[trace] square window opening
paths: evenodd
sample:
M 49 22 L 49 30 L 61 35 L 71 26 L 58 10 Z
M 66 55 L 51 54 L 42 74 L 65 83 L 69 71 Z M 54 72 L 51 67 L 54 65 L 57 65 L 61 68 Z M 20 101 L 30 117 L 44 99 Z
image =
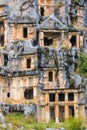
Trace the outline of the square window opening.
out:
M 74 93 L 68 93 L 68 101 L 74 101 Z
M 65 101 L 65 94 L 63 93 L 59 93 L 59 101 Z
M 25 89 L 24 94 L 25 99 L 33 99 L 33 88 L 29 89 Z
M 44 37 L 44 46 L 48 46 L 53 45 L 53 39 L 47 38 L 49 37 Z
M 56 94 L 52 93 L 50 94 L 49 95 L 49 101 L 51 102 L 55 102 L 55 95 Z

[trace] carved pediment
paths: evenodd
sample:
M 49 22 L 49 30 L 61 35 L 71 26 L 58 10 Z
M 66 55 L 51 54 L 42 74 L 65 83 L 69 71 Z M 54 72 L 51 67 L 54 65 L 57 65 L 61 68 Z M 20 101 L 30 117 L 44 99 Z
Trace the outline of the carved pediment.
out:
M 39 28 L 50 29 L 66 29 L 68 27 L 65 25 L 57 18 L 55 18 L 57 17 L 53 14 L 49 16 L 43 23 L 38 26 Z

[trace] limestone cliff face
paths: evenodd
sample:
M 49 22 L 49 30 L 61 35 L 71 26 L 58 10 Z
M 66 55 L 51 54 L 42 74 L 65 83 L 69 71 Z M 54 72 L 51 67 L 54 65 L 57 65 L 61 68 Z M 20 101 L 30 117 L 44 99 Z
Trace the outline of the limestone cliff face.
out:
M 62 122 L 66 119 L 71 115 L 77 117 L 80 110 L 80 115 L 84 117 L 85 113 L 84 114 L 86 100 L 85 100 L 87 96 L 85 91 L 87 87 L 87 79 L 82 76 L 78 71 L 78 63 L 81 51 L 87 54 L 87 28 L 86 30 L 87 22 L 87 10 L 86 6 L 87 2 L 85 1 L 61 0 L 63 1 L 57 0 L 3 0 L 5 1 L 0 0 L 0 95 L 0 101 L 6 102 L 19 103 L 27 103 L 31 102 L 36 104 L 38 113 L 38 120 L 44 122 L 48 121 L 52 119 L 56 122 Z

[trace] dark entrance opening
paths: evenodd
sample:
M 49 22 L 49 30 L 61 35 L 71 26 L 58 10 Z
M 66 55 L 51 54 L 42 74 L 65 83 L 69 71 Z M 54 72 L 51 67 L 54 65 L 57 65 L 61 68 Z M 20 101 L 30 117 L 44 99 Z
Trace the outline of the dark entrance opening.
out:
M 74 65 L 74 71 L 76 71 L 78 66 L 78 64 L 76 62 Z
M 10 92 L 8 92 L 7 95 L 8 99 L 10 96 Z
M 55 122 L 55 106 L 50 106 L 49 110 L 50 108 L 50 120 L 51 120 Z
M 69 116 L 73 116 L 74 118 L 74 106 L 69 106 Z
M 1 46 L 4 46 L 4 35 L 2 35 L 1 34 L 0 39 Z
M 27 68 L 31 68 L 31 59 L 27 59 Z
M 4 66 L 7 66 L 8 62 L 8 55 L 4 55 Z
M 72 36 L 70 40 L 70 41 L 72 45 L 73 46 L 71 47 L 76 46 L 76 36 Z
M 48 46 L 53 45 L 53 39 L 49 39 L 48 37 L 44 37 L 44 46 Z
M 29 89 L 27 89 L 24 91 L 24 95 L 25 99 L 33 99 L 33 88 Z
M 44 8 L 42 7 L 41 6 L 40 11 L 41 16 L 44 16 Z
M 59 106 L 59 122 L 64 122 L 65 120 L 65 106 Z
M 29 28 L 25 27 L 23 29 L 23 37 L 26 38 L 28 37 L 28 29 Z
M 49 82 L 52 82 L 53 80 L 53 72 L 51 70 L 48 74 Z
M 0 22 L 0 45 L 3 46 L 4 46 L 4 21 Z

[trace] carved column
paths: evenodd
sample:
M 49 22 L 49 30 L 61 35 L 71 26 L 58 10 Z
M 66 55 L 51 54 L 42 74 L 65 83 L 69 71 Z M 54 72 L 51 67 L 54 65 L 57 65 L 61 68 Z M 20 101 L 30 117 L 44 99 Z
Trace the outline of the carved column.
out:
M 45 105 L 46 103 L 45 109 L 45 113 L 46 121 L 49 121 L 50 117 L 49 112 L 50 114 L 49 109 L 49 104 L 48 106 L 49 99 L 49 95 L 46 91 L 45 98 Z

